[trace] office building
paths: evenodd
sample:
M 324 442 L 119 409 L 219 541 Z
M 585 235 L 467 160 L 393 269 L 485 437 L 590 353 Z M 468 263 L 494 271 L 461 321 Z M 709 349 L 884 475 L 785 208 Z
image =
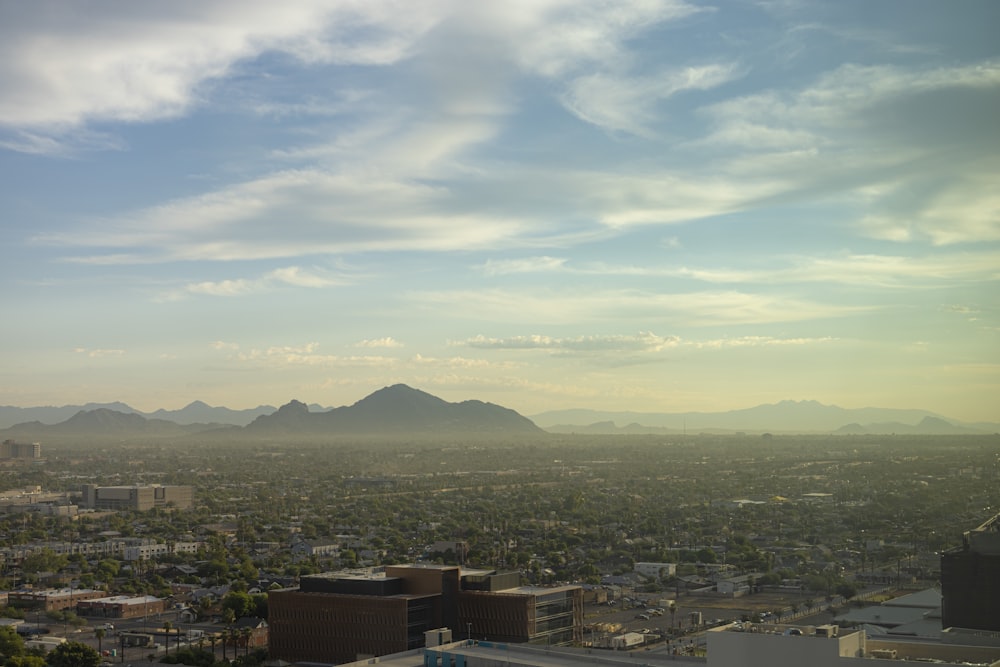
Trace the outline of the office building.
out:
M 1000 631 L 1000 514 L 977 527 L 964 533 L 962 547 L 942 553 L 941 560 L 942 624 L 946 628 L 952 627 L 979 630 Z
M 104 487 L 88 484 L 83 486 L 83 498 L 81 506 L 90 509 L 123 510 L 145 511 L 155 508 L 166 508 L 187 509 L 192 506 L 193 496 L 193 488 L 188 486 L 135 485 L 127 486 L 108 486 Z
M 19 443 L 11 439 L 7 439 L 0 443 L 0 459 L 5 460 L 41 460 L 41 447 L 40 443 Z
M 521 587 L 519 574 L 482 570 L 463 570 L 457 566 L 425 565 L 386 566 L 383 572 L 362 574 L 334 573 L 302 577 L 299 588 L 269 592 L 270 653 L 274 659 L 336 663 L 421 648 L 427 631 L 449 627 L 457 637 L 488 638 L 497 641 L 526 642 L 556 646 L 582 640 L 583 590 L 575 585 L 555 588 Z

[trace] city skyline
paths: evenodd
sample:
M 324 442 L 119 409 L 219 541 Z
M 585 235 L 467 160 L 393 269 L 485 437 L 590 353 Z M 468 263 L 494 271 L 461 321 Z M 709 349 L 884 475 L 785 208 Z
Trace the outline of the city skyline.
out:
M 54 1 L 0 6 L 0 240 L 6 325 L 0 339 L 0 405 L 37 406 L 123 401 L 140 410 L 177 409 L 194 400 L 237 409 L 299 401 L 344 406 L 383 386 L 404 383 L 451 401 L 479 398 L 529 414 L 567 408 L 656 412 L 723 411 L 788 400 L 813 400 L 841 407 L 919 408 L 966 421 L 996 421 L 1000 378 L 1000 126 L 1000 51 L 994 38 L 1000 7 L 988 1 L 963 3 L 961 11 L 933 2 L 641 1 L 602 4 L 549 0 L 492 7 L 453 2 L 228 2 L 108 5 Z

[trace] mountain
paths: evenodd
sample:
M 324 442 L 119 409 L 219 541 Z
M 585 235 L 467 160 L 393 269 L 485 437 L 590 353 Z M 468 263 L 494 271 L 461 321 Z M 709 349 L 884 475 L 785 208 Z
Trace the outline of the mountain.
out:
M 45 406 L 24 408 L 12 406 L 0 406 L 0 429 L 27 422 L 37 422 L 48 425 L 52 425 L 64 422 L 82 411 L 87 412 L 104 409 L 126 414 L 134 414 L 153 419 L 169 420 L 179 424 L 187 425 L 215 423 L 244 426 L 260 415 L 274 413 L 275 407 L 267 405 L 262 405 L 252 409 L 236 410 L 224 407 L 212 407 L 201 401 L 195 401 L 179 410 L 169 410 L 159 409 L 151 413 L 144 413 L 122 402 L 104 403 L 88 403 L 83 405 Z
M 961 435 L 981 433 L 986 432 L 979 429 L 956 425 L 939 418 L 928 416 L 915 425 L 896 422 L 886 422 L 866 424 L 850 423 L 833 432 L 842 435 L 877 434 L 922 435 Z
M 104 408 L 91 410 L 81 410 L 67 420 L 54 424 L 44 424 L 38 421 L 17 424 L 2 431 L 3 437 L 38 438 L 61 436 L 101 437 L 180 436 L 202 431 L 224 428 L 223 424 L 209 424 L 181 425 L 172 421 L 157 419 L 148 419 L 140 414 L 121 412 Z
M 84 405 L 49 406 L 30 407 L 0 406 L 0 428 L 5 428 L 17 424 L 34 421 L 44 424 L 54 424 L 65 421 L 81 411 L 89 411 L 101 409 L 106 409 L 128 414 L 139 412 L 121 401 L 112 403 L 88 403 Z
M 765 404 L 750 408 L 721 412 L 653 413 L 570 410 L 551 411 L 535 415 L 530 418 L 542 428 L 557 432 L 581 432 L 592 425 L 611 422 L 618 429 L 617 424 L 628 424 L 634 432 L 636 425 L 678 433 L 742 431 L 760 432 L 831 433 L 854 424 L 860 432 L 870 432 L 862 424 L 886 428 L 888 424 L 912 424 L 908 428 L 913 429 L 927 417 L 949 424 L 949 428 L 966 429 L 966 433 L 988 433 L 1000 431 L 1000 424 L 961 424 L 924 410 L 871 408 L 847 409 L 814 401 L 787 401 L 771 404 Z M 932 422 L 921 430 L 909 431 L 916 433 L 951 433 L 955 432 L 939 425 L 937 432 Z M 881 433 L 904 432 L 903 430 L 877 430 Z M 597 429 L 610 432 L 605 423 Z
M 497 405 L 474 400 L 451 403 L 427 393 L 402 384 L 397 384 L 377 391 L 350 406 L 340 407 L 324 412 L 311 412 L 306 405 L 298 401 L 290 402 L 271 415 L 260 416 L 245 428 L 250 433 L 269 434 L 292 433 L 305 434 L 350 435 L 463 434 L 540 434 L 544 432 L 528 419 L 514 411 Z
M 201 401 L 194 401 L 179 410 L 169 410 L 159 409 L 152 413 L 144 413 L 148 418 L 169 420 L 179 424 L 216 423 L 244 426 L 250 423 L 259 416 L 275 413 L 275 407 L 267 405 L 261 405 L 253 409 L 235 410 L 224 407 L 212 407 Z

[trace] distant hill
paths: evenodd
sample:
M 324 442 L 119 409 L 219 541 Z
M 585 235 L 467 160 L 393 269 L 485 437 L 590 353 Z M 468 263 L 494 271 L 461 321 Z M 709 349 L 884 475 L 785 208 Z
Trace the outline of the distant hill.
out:
M 148 418 L 169 420 L 181 425 L 206 424 L 212 423 L 245 426 L 261 415 L 273 413 L 277 408 L 267 405 L 262 405 L 252 409 L 236 410 L 224 407 L 214 407 L 200 401 L 195 401 L 176 411 L 159 409 L 151 413 L 144 413 L 122 402 L 104 403 L 90 403 L 78 405 L 29 407 L 0 406 L 0 429 L 27 422 L 37 422 L 47 425 L 53 425 L 66 421 L 81 411 L 88 412 L 103 409 L 111 410 L 119 413 L 140 415 Z
M 916 433 L 958 433 L 957 429 L 965 429 L 965 433 L 990 433 L 1000 431 L 1000 424 L 962 424 L 927 411 L 877 408 L 847 409 L 814 401 L 789 401 L 723 412 L 650 413 L 634 412 L 617 412 L 576 409 L 544 412 L 531 417 L 536 424 L 552 432 L 623 432 L 623 427 L 630 432 L 638 432 L 639 427 L 649 428 L 650 432 L 673 433 L 728 432 L 831 433 L 854 424 L 855 432 L 902 433 L 907 431 L 890 429 L 893 424 L 907 425 Z M 919 430 L 916 425 L 928 418 L 947 424 L 949 428 L 941 426 L 935 427 L 933 422 Z
M 156 419 L 165 419 L 181 424 L 213 423 L 228 424 L 244 426 L 250 423 L 259 416 L 275 413 L 276 408 L 269 405 L 261 405 L 253 409 L 235 410 L 224 407 L 212 407 L 201 401 L 195 401 L 178 410 L 169 410 L 159 409 L 152 413 L 146 413 L 145 416 Z
M 452 403 L 399 383 L 382 389 L 349 406 L 333 408 L 293 401 L 277 409 L 268 405 L 242 410 L 211 406 L 197 400 L 178 410 L 159 410 L 146 414 L 120 402 L 79 406 L 52 406 L 23 408 L 0 405 L 0 435 L 21 438 L 79 434 L 179 435 L 217 431 L 220 436 L 241 433 L 262 435 L 299 434 L 393 434 L 464 433 L 531 434 L 544 430 L 552 433 L 609 434 L 753 433 L 922 434 L 936 435 L 1000 433 L 1000 423 L 962 423 L 927 411 L 874 408 L 847 409 L 814 401 L 789 401 L 724 412 L 650 413 L 575 409 L 545 412 L 528 418 L 501 406 L 474 400 Z
M 427 393 L 402 384 L 397 384 L 377 391 L 350 406 L 336 408 L 325 412 L 311 412 L 304 403 L 293 401 L 283 406 L 273 414 L 259 417 L 245 428 L 249 433 L 270 434 L 290 433 L 305 434 L 349 434 L 353 435 L 382 434 L 402 435 L 407 434 L 539 434 L 544 433 L 533 422 L 514 411 L 494 404 L 473 400 L 451 403 Z
M 81 411 L 89 411 L 101 409 L 106 409 L 127 414 L 138 414 L 138 412 L 126 404 L 119 402 L 111 403 L 89 403 L 82 405 L 50 406 L 29 407 L 25 408 L 12 406 L 0 406 L 0 428 L 6 428 L 16 424 L 35 421 L 44 424 L 54 424 L 65 421 Z
M 851 423 L 838 429 L 833 433 L 845 435 L 881 434 L 918 435 L 958 435 L 984 433 L 984 431 L 974 428 L 958 426 L 940 418 L 926 416 L 916 425 L 897 422 L 886 422 L 866 424 Z
M 105 436 L 127 437 L 142 436 L 179 436 L 221 428 L 226 425 L 212 424 L 181 425 L 172 421 L 157 419 L 148 419 L 139 414 L 121 412 L 104 408 L 99 408 L 94 410 L 81 410 L 65 421 L 55 424 L 44 424 L 38 421 L 17 424 L 0 432 L 1 437 L 18 437 L 34 439 L 57 436 L 84 436 L 88 437 Z
M 275 437 L 298 435 L 430 435 L 434 434 L 507 435 L 545 434 L 536 425 L 513 410 L 476 400 L 450 403 L 432 395 L 400 384 L 382 389 L 350 406 L 331 409 L 315 406 L 319 410 L 310 410 L 310 406 L 295 400 L 268 414 L 261 414 L 244 427 L 213 423 L 179 423 L 168 419 L 148 418 L 136 412 L 125 412 L 102 408 L 78 411 L 67 420 L 54 424 L 45 424 L 39 421 L 20 423 L 0 431 L 0 437 L 41 439 L 59 436 L 167 437 L 192 435 L 230 437 L 237 433 Z M 219 409 L 195 403 L 181 410 L 187 420 L 199 414 L 213 415 Z M 167 410 L 153 414 L 170 414 Z

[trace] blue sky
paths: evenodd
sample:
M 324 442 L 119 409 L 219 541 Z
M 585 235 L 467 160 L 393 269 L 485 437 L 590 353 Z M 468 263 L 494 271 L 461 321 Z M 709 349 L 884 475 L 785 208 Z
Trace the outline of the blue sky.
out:
M 0 336 L 0 403 L 23 406 L 123 400 L 140 409 L 177 408 L 195 399 L 236 408 L 296 399 L 330 405 L 350 404 L 380 387 L 401 381 L 449 400 L 483 399 L 529 414 L 565 407 L 658 411 L 723 410 L 788 399 L 812 399 L 840 405 L 925 408 L 963 420 L 997 420 L 1000 371 L 1000 4 L 989 0 L 957 3 L 775 0 L 718 2 L 522 0 L 518 2 L 112 2 L 0 2 L 0 274 L 6 323 Z

